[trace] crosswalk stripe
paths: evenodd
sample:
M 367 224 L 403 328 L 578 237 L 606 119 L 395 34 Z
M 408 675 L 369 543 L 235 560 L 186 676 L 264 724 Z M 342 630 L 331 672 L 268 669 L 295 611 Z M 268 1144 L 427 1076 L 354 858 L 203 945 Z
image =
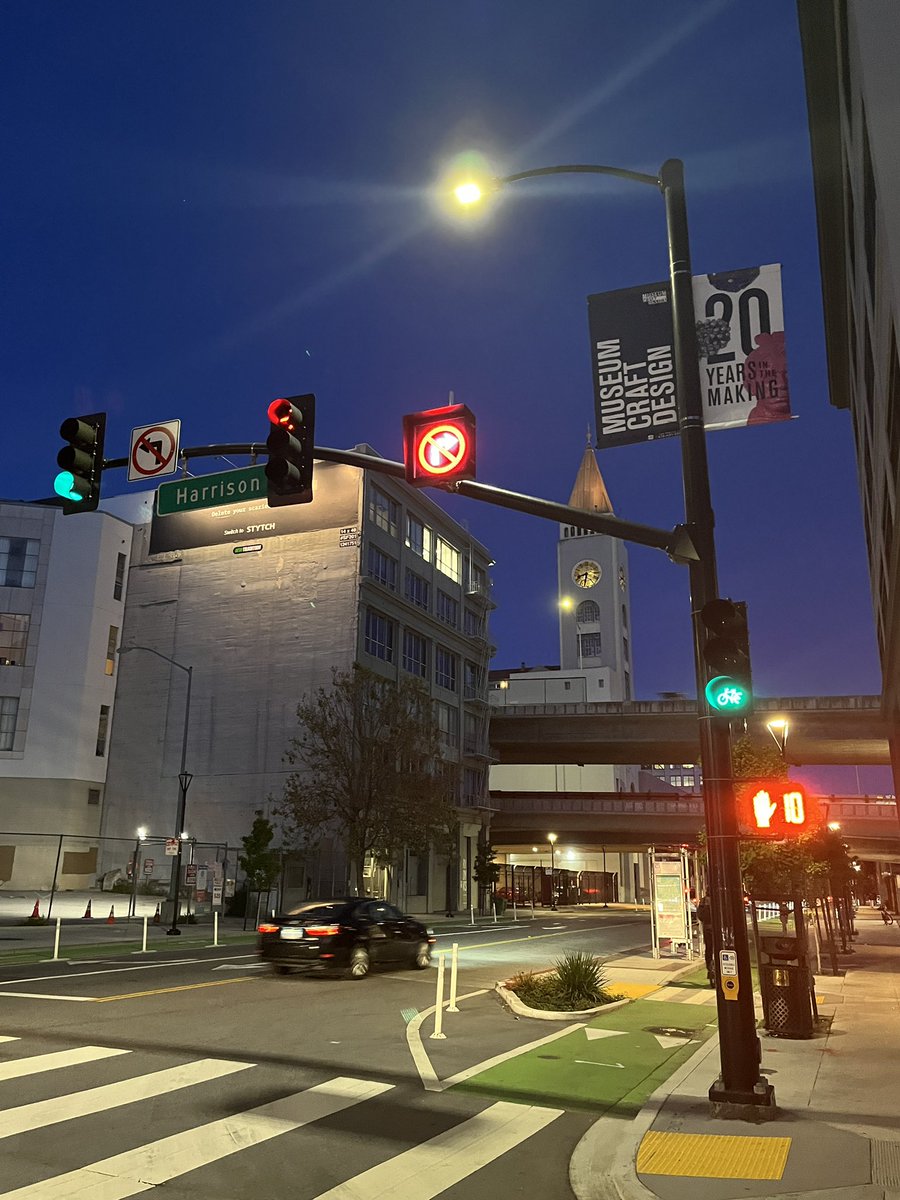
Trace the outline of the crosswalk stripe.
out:
M 664 986 L 658 990 L 648 994 L 644 998 L 648 1000 L 659 1001 L 678 1001 L 684 999 L 685 989 L 673 986 Z
M 379 1200 L 384 1197 L 402 1196 L 404 1200 L 430 1200 L 491 1162 L 545 1127 L 561 1115 L 563 1110 L 499 1102 L 457 1126 L 374 1167 L 317 1196 L 314 1200 Z
M 684 1003 L 693 1004 L 703 1004 L 715 1002 L 716 998 L 715 992 L 711 989 L 706 991 L 699 991 L 689 995 L 685 998 Z
M 0 1082 L 7 1080 L 19 1078 L 68 1066 L 91 1062 L 130 1053 L 128 1050 L 94 1046 L 85 1046 L 72 1049 L 39 1055 L 0 1063 Z
M 16 1107 L 0 1113 L 0 1139 L 40 1129 L 65 1121 L 100 1112 L 249 1069 L 254 1064 L 225 1060 L 204 1059 L 196 1062 L 165 1069 L 138 1077 Z
M 393 1085 L 338 1076 L 327 1082 L 249 1111 L 173 1135 L 53 1178 L 0 1194 L 6 1200 L 125 1200 L 248 1147 L 261 1143 L 391 1090 Z
M 18 1037 L 9 1035 L 0 1035 L 0 1043 L 3 1043 L 13 1041 L 20 1040 Z

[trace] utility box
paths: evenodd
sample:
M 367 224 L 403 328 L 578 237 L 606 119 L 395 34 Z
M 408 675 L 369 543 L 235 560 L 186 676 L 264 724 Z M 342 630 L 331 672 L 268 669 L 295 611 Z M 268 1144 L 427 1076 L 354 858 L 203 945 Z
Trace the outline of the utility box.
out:
M 798 936 L 783 935 L 762 935 L 759 939 L 759 970 L 765 1029 L 769 1034 L 789 1038 L 808 1038 L 814 1035 L 816 1015 L 814 1009 L 813 980 L 803 939 Z

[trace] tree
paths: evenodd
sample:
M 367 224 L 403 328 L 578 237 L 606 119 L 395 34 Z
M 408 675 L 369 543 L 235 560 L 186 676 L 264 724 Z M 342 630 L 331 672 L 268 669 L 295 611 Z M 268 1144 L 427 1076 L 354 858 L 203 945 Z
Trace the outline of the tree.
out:
M 772 741 L 763 741 L 746 735 L 735 740 L 732 749 L 733 774 L 735 779 L 788 779 L 789 769 L 778 746 Z
M 473 865 L 473 875 L 479 887 L 481 896 L 488 892 L 492 892 L 499 878 L 501 866 L 494 861 L 495 851 L 491 843 L 485 839 L 480 839 Z
M 275 835 L 272 824 L 265 817 L 257 816 L 253 823 L 250 833 L 241 839 L 244 851 L 238 858 L 239 865 L 246 875 L 248 890 L 260 892 L 270 890 L 274 885 L 278 877 L 280 866 L 280 856 L 278 850 L 269 848 Z
M 413 679 L 388 680 L 356 665 L 348 673 L 333 672 L 331 689 L 320 688 L 301 699 L 296 712 L 301 733 L 291 740 L 285 759 L 299 768 L 287 778 L 278 812 L 291 837 L 308 843 L 328 825 L 342 841 L 359 889 L 367 854 L 386 866 L 396 861 L 404 847 L 421 854 L 452 822 L 458 780 L 455 765 L 443 762 L 440 736 L 431 700 L 424 688 Z

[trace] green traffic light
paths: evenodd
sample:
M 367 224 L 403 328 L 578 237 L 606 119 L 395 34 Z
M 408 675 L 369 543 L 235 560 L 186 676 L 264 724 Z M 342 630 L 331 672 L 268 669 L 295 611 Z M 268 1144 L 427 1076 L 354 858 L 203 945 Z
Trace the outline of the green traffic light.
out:
M 705 690 L 705 697 L 713 711 L 726 714 L 742 712 L 749 707 L 751 698 L 749 690 L 732 677 L 728 676 L 716 676 L 707 683 Z
M 59 495 L 65 499 L 74 502 L 80 502 L 84 499 L 79 492 L 75 490 L 75 478 L 72 472 L 64 470 L 59 472 L 55 478 L 54 483 L 54 491 Z

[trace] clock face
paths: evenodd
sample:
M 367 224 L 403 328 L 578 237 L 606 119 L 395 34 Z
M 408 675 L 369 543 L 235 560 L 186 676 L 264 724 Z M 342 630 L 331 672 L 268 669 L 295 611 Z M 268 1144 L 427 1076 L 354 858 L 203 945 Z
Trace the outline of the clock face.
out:
M 572 579 L 577 586 L 586 589 L 594 587 L 600 579 L 602 573 L 599 564 L 592 560 L 585 560 L 576 564 L 572 571 Z
M 624 568 L 619 567 L 618 580 L 620 588 L 623 592 L 626 590 L 626 578 Z

